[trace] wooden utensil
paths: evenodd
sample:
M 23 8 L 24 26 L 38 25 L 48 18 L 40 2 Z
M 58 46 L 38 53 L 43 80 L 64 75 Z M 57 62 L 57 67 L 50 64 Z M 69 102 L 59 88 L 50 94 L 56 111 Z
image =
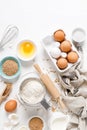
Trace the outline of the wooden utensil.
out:
M 58 90 L 55 86 L 53 82 L 47 74 L 43 73 L 41 69 L 38 64 L 35 64 L 34 66 L 37 71 L 39 72 L 40 76 L 40 78 L 45 85 L 48 91 L 55 100 L 56 98 L 56 101 L 58 101 L 60 105 L 61 108 L 64 109 L 66 108 L 64 103 L 63 102 L 60 97 L 60 94 Z
M 3 94 L 2 95 L 1 97 L 0 95 L 0 105 L 2 102 L 3 101 L 7 98 L 10 93 L 12 89 L 12 84 L 8 83 L 5 84 L 7 85 L 5 90 Z

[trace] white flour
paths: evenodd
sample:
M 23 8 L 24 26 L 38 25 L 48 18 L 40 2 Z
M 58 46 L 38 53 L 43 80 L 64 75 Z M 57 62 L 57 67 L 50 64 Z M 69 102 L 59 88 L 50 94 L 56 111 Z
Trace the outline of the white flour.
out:
M 22 99 L 26 102 L 30 104 L 37 104 L 38 103 L 44 98 L 45 94 L 45 89 L 43 85 L 42 87 L 42 85 L 39 81 L 33 80 L 29 81 L 29 82 L 25 84 L 25 87 L 24 85 L 21 92 L 22 96 Z

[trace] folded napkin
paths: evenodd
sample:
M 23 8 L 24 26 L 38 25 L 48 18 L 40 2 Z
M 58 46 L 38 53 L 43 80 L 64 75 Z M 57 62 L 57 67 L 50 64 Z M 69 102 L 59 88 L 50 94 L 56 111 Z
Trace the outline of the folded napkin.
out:
M 86 127 L 87 129 L 87 99 L 83 98 L 82 96 L 78 97 L 73 97 L 73 98 L 68 96 L 64 96 L 66 97 L 63 97 L 63 99 L 68 109 L 68 111 L 70 114 L 71 115 L 69 124 L 68 125 L 67 130 L 72 130 L 72 128 L 74 128 L 78 130 L 79 127 L 79 130 L 87 130 Z
M 87 119 L 83 119 L 80 117 L 73 114 L 71 115 L 71 119 L 66 130 L 87 130 Z

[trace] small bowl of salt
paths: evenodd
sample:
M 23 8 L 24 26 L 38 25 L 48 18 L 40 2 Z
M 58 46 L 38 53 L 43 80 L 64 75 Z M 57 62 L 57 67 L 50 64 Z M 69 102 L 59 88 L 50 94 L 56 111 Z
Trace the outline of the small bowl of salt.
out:
M 85 42 L 86 38 L 86 33 L 84 29 L 80 28 L 77 28 L 73 30 L 72 33 L 72 41 L 76 47 L 82 47 L 84 42 Z

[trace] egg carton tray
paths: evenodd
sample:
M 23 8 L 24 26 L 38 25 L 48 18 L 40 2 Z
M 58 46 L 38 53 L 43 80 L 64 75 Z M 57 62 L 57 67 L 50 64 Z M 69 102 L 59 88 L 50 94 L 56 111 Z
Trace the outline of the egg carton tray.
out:
M 77 53 L 79 57 L 77 62 L 72 64 L 73 63 L 68 63 L 68 65 L 65 69 L 61 69 L 57 66 L 56 61 L 57 63 L 57 60 L 51 56 L 50 52 L 51 50 L 57 43 L 53 38 L 53 37 L 49 35 L 50 36 L 45 36 L 47 37 L 43 38 L 41 43 L 43 46 L 43 47 L 47 54 L 50 60 L 51 60 L 55 67 L 58 72 L 58 73 L 62 74 L 68 71 L 74 66 L 78 65 L 80 63 L 81 59 L 81 57 L 79 53 L 73 43 L 69 40 L 70 41 L 72 46 L 72 50 L 76 52 Z

